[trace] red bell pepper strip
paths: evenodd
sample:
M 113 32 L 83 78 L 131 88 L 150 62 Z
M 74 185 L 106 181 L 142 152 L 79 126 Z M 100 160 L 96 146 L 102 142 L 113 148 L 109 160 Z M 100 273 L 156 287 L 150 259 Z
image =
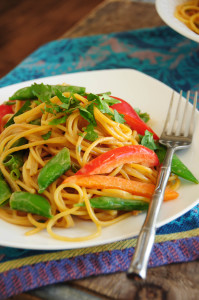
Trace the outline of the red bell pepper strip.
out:
M 11 105 L 1 104 L 0 107 L 0 123 L 1 125 L 2 118 L 7 114 L 13 113 L 12 106 Z
M 5 124 L 2 124 L 2 119 L 6 114 L 10 114 L 13 113 L 12 106 L 12 105 L 1 104 L 0 107 L 0 133 L 3 129 L 3 125 Z
M 126 191 L 133 194 L 133 195 L 137 195 L 146 197 L 151 198 L 155 188 L 155 185 L 150 183 L 145 183 L 126 179 L 118 177 L 99 175 L 76 175 L 66 178 L 62 183 L 62 184 L 69 183 L 74 183 L 80 186 L 89 188 L 104 189 L 117 189 Z M 175 191 L 167 187 L 166 186 L 165 197 L 164 195 L 164 200 L 172 200 L 177 198 L 179 194 Z
M 124 115 L 124 118 L 127 123 L 131 128 L 133 130 L 135 130 L 139 133 L 137 134 L 145 135 L 145 131 L 147 130 L 152 133 L 155 140 L 158 140 L 159 138 L 153 130 L 142 120 L 136 112 L 131 105 L 124 100 L 113 96 L 111 96 L 111 97 L 120 101 L 122 103 L 116 103 L 110 107 L 116 110 L 120 113 Z
M 94 159 L 89 162 L 76 173 L 76 175 L 81 175 L 102 174 L 109 173 L 116 167 L 126 163 L 138 163 L 148 167 L 158 166 L 159 162 L 158 158 L 154 151 L 141 145 L 131 145 L 129 146 L 125 146 L 113 149 L 106 152 L 100 155 Z

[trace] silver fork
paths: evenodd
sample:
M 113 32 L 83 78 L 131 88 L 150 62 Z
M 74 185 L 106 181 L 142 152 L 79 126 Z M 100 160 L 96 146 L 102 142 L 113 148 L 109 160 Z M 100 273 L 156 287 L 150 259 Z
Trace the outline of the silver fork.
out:
M 159 142 L 167 147 L 166 155 L 159 172 L 155 189 L 148 211 L 145 221 L 139 234 L 135 251 L 129 268 L 127 272 L 127 277 L 135 279 L 146 279 L 147 267 L 151 251 L 154 243 L 156 231 L 156 223 L 158 215 L 164 196 L 165 189 L 170 175 L 172 158 L 175 151 L 179 149 L 183 149 L 188 147 L 191 145 L 194 129 L 194 123 L 197 101 L 197 92 L 195 93 L 194 98 L 193 106 L 190 114 L 190 110 L 188 106 L 190 96 L 190 92 L 188 90 L 186 102 L 182 101 L 182 92 L 181 90 L 178 102 L 177 108 L 174 108 L 174 92 L 173 92 L 168 112 L 163 130 L 159 140 Z M 184 103 L 184 112 L 181 114 L 181 107 Z M 175 110 L 174 117 L 174 122 L 172 111 Z

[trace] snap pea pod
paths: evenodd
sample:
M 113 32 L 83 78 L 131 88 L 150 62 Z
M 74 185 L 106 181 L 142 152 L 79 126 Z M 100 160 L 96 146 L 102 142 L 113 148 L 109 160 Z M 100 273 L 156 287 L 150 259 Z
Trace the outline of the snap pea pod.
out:
M 198 184 L 199 182 L 192 173 L 183 163 L 178 157 L 175 153 L 172 160 L 171 171 L 171 172 L 179 176 L 180 177 L 192 182 Z M 155 151 L 159 159 L 159 160 L 161 164 L 165 156 L 166 152 L 166 148 L 165 147 L 161 147 Z
M 9 203 L 11 208 L 14 210 L 24 211 L 25 212 L 34 214 L 50 218 L 52 217 L 50 203 L 45 198 L 41 196 L 36 194 L 32 194 L 27 192 L 18 191 L 13 193 L 12 192 Z
M 35 84 L 33 84 L 33 85 L 19 89 L 8 99 L 13 100 L 22 100 L 35 99 L 39 98 L 35 95 L 34 89 L 35 91 Z M 86 89 L 84 87 L 74 86 L 55 85 L 44 85 L 43 83 L 43 87 L 46 87 L 51 93 L 51 97 L 55 96 L 55 93 L 53 89 L 55 88 L 55 87 L 59 89 L 61 93 L 67 92 L 71 92 L 80 94 L 84 94 Z
M 47 163 L 41 170 L 38 177 L 39 193 L 41 193 L 53 182 L 68 170 L 70 169 L 71 164 L 70 157 L 70 153 L 68 149 L 64 148 L 49 161 Z
M 9 186 L 0 174 L 0 206 L 4 205 L 10 197 L 11 195 L 11 190 Z
M 149 203 L 141 200 L 137 200 L 131 199 L 133 200 L 127 199 L 125 199 L 117 197 L 111 197 L 103 196 L 101 197 L 95 197 L 90 199 L 90 201 L 91 207 L 106 210 L 114 210 L 129 211 L 136 210 L 140 211 L 147 210 Z M 83 203 L 78 203 L 74 205 L 76 206 L 85 206 L 85 205 L 84 201 Z
M 29 101 L 26 101 L 22 107 L 12 116 L 4 126 L 4 128 L 6 128 L 11 125 L 14 124 L 14 118 L 19 115 L 24 113 L 25 112 L 30 109 L 31 101 L 27 100 Z

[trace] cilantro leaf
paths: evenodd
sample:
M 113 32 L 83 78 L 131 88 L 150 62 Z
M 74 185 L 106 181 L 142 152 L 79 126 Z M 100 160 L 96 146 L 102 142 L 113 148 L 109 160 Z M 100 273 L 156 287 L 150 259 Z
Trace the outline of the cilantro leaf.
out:
M 155 142 L 153 136 L 153 134 L 147 130 L 145 131 L 145 135 L 141 137 L 141 145 L 142 145 L 152 150 L 154 150 L 158 149 L 158 146 Z
M 63 104 L 61 105 L 60 106 L 65 109 L 68 109 L 70 105 L 70 97 L 67 97 L 63 95 L 63 94 L 58 88 L 54 87 L 53 89 L 55 93 L 55 94 L 60 100 Z
M 41 124 L 41 119 L 36 119 L 32 121 L 30 121 L 30 124 L 35 125 L 36 125 L 40 126 Z
M 118 111 L 114 109 L 114 115 L 112 119 L 117 122 L 123 124 L 125 123 L 124 115 L 117 112 Z
M 141 110 L 138 108 L 134 108 L 134 109 L 140 118 L 146 123 L 150 120 L 150 118 L 149 114 L 145 112 L 146 113 L 141 113 Z
M 75 108 L 79 107 L 81 101 L 80 101 L 77 99 L 76 98 L 73 94 L 71 94 L 70 101 L 70 108 Z
M 97 108 L 103 113 L 105 113 L 109 115 L 113 116 L 113 114 L 109 107 L 109 106 L 104 100 L 100 99 L 100 97 L 93 102 L 95 103 Z
M 91 106 L 89 106 L 89 109 L 81 107 L 79 107 L 79 111 L 81 116 L 91 124 L 96 125 L 96 121 L 94 115 L 94 113 L 92 111 Z
M 69 115 L 66 115 L 60 118 L 54 119 L 48 123 L 50 124 L 48 125 L 56 125 L 60 124 L 65 123 L 68 116 Z
M 94 125 L 93 124 L 89 124 L 85 129 L 84 127 L 84 131 L 88 133 L 85 135 L 85 139 L 86 139 L 93 142 L 93 141 L 97 140 L 98 136 L 97 132 L 95 132 L 94 127 Z
M 43 83 L 39 84 L 34 83 L 32 86 L 32 92 L 34 96 L 35 96 L 39 99 L 43 101 L 43 102 L 50 101 L 50 100 L 52 93 L 52 86 L 48 85 L 44 85 Z
M 88 94 L 87 95 L 87 99 L 88 101 L 92 101 L 99 98 L 99 96 L 95 94 L 91 93 L 90 93 Z
M 105 93 L 101 95 L 100 94 L 99 98 L 104 101 L 110 106 L 112 106 L 112 105 L 117 103 L 121 103 L 122 102 L 118 100 L 109 96 L 109 95 Z

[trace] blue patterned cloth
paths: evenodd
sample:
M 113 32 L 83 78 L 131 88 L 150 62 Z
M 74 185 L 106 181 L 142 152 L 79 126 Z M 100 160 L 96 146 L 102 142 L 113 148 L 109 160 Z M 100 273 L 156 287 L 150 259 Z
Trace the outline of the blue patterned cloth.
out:
M 165 26 L 162 27 L 87 37 L 54 41 L 44 45 L 29 56 L 6 76 L 0 80 L 0 87 L 32 79 L 54 75 L 84 71 L 106 69 L 130 68 L 136 69 L 161 81 L 176 90 L 199 90 L 199 45 Z M 127 270 L 133 253 L 136 240 L 131 239 L 104 246 L 99 246 L 92 249 L 59 251 L 35 251 L 9 248 L 5 247 L 0 248 L 0 300 L 8 297 L 31 289 L 49 284 L 101 274 L 105 274 Z M 150 267 L 179 262 L 195 260 L 199 258 L 199 207 L 198 205 L 184 215 L 157 230 L 157 239 L 149 263 Z

